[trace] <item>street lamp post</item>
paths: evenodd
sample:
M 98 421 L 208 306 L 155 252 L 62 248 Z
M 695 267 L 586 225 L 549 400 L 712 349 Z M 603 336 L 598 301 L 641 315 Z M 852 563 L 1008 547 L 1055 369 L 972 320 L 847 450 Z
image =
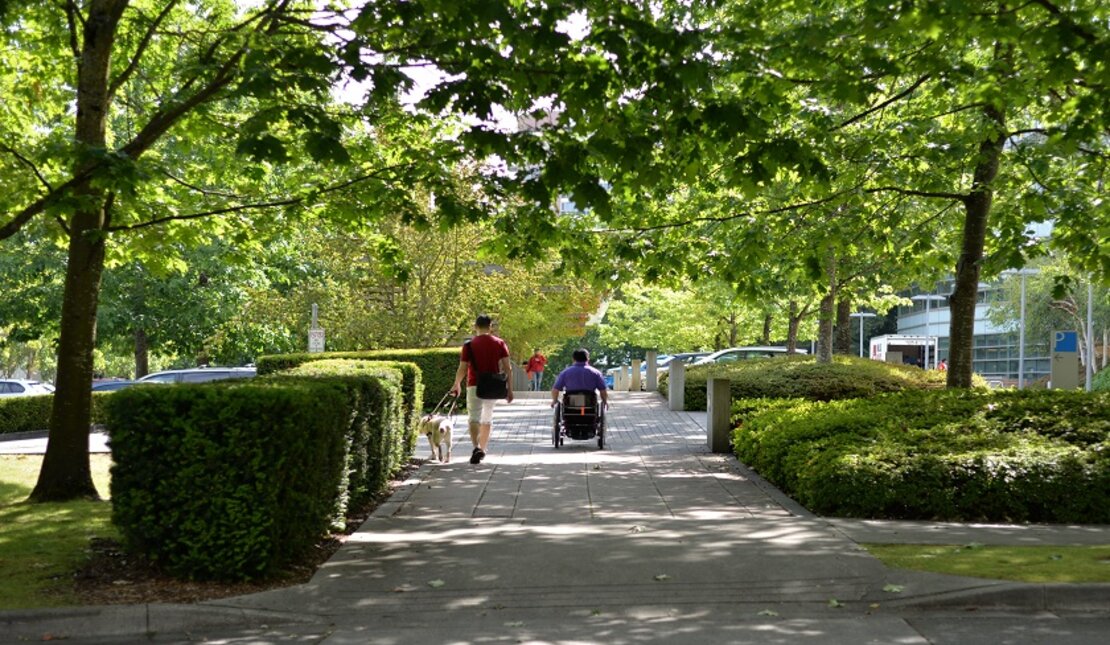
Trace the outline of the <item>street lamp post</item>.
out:
M 1003 272 L 1011 275 L 1016 274 L 1020 276 L 1020 303 L 1019 324 L 1018 389 L 1023 389 L 1025 382 L 1025 348 L 1026 326 L 1026 278 L 1030 275 L 1035 275 L 1040 272 L 1036 270 L 1024 269 Z
M 849 316 L 852 317 L 859 318 L 859 355 L 862 359 L 864 356 L 863 348 L 864 324 L 864 318 L 870 318 L 877 317 L 877 314 L 873 313 L 858 312 L 856 313 L 850 313 Z
M 925 320 L 925 348 L 924 363 L 925 369 L 929 368 L 930 360 L 930 342 L 931 338 L 930 331 L 930 306 L 932 301 L 940 301 L 942 302 L 948 299 L 944 296 L 933 294 L 920 294 L 911 297 L 911 300 L 918 301 L 925 301 L 926 305 Z M 935 368 L 936 358 L 934 354 L 934 363 L 933 367 Z

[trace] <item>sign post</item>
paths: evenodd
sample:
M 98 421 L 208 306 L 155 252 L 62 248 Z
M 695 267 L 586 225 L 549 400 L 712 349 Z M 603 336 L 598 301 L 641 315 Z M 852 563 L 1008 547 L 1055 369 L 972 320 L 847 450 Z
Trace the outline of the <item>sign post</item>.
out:
M 312 304 L 312 315 L 310 327 L 308 334 L 308 353 L 321 353 L 325 351 L 325 330 L 318 325 L 318 308 L 316 304 Z
M 1052 342 L 1051 365 L 1051 389 L 1077 389 L 1079 385 L 1078 338 L 1077 331 L 1056 331 Z

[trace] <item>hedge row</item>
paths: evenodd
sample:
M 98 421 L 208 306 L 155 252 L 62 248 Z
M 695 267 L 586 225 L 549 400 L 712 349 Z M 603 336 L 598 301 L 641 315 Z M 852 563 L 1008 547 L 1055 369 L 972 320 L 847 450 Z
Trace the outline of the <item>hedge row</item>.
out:
M 409 381 L 415 375 L 419 380 L 419 370 L 409 363 L 378 362 L 347 360 L 325 360 L 312 362 L 264 377 L 268 379 L 283 379 L 308 377 L 325 380 L 335 380 L 347 387 L 353 411 L 348 436 L 350 451 L 348 469 L 350 476 L 348 487 L 352 505 L 360 505 L 386 487 L 392 475 L 399 471 L 413 453 L 414 447 L 408 435 L 416 435 L 410 420 L 411 406 L 407 405 L 402 394 L 402 384 Z M 354 379 L 349 376 L 370 377 Z
M 0 434 L 48 430 L 53 400 L 53 395 L 42 395 L 40 396 L 8 397 L 0 397 Z M 92 403 L 92 424 L 101 424 L 105 423 L 104 402 L 113 392 L 98 392 L 93 394 Z
M 691 411 L 706 410 L 706 384 L 710 377 L 728 378 L 733 400 L 748 398 L 801 398 L 819 401 L 827 401 L 868 397 L 883 393 L 914 389 L 935 389 L 944 387 L 945 373 L 853 357 L 836 356 L 833 363 L 819 364 L 811 356 L 789 356 L 780 358 L 756 359 L 690 368 L 686 369 L 685 398 L 685 409 Z M 668 373 L 664 373 L 660 383 L 661 394 L 668 395 Z
M 108 428 L 113 452 L 112 483 L 113 519 L 130 549 L 144 555 L 178 577 L 235 580 L 266 577 L 303 558 L 334 523 L 349 498 L 370 495 L 394 467 L 402 426 L 400 374 L 388 368 L 365 369 L 354 375 L 324 365 L 319 376 L 285 374 L 271 378 L 161 387 L 134 387 L 114 393 L 107 401 Z
M 420 407 L 424 410 L 430 410 L 453 385 L 455 373 L 459 364 L 460 348 L 447 348 L 376 350 L 348 352 L 303 353 L 261 356 L 256 362 L 259 375 L 266 374 L 295 367 L 310 361 L 341 359 L 391 361 L 416 364 L 421 371 L 423 391 L 417 394 L 415 400 L 421 401 Z
M 1110 394 L 1054 391 L 943 391 L 907 391 L 866 399 L 822 403 L 796 400 L 741 402 L 735 409 L 733 443 L 738 457 L 811 510 L 828 516 L 973 521 L 1110 523 Z

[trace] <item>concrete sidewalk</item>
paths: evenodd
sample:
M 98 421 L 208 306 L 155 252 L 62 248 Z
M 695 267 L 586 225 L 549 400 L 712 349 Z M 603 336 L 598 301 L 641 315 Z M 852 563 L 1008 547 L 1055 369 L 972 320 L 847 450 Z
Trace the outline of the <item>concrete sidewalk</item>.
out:
M 1004 643 L 1006 628 L 1022 643 L 1029 635 L 1045 634 L 1045 642 L 1099 643 L 1110 628 L 1110 585 L 1026 585 L 889 570 L 859 547 L 857 541 L 936 541 L 992 543 L 992 538 L 1110 544 L 1108 527 L 998 527 L 829 520 L 812 516 L 727 455 L 709 454 L 698 415 L 669 411 L 658 394 L 615 394 L 606 451 L 599 451 L 595 442 L 568 442 L 558 451 L 551 444 L 551 411 L 544 399 L 529 397 L 497 408 L 489 458 L 478 466 L 468 464 L 469 440 L 458 441 L 453 464 L 428 464 L 381 506 L 308 584 L 188 607 L 98 608 L 0 616 L 0 626 L 15 639 L 35 638 L 47 633 L 98 642 L 175 642 L 202 638 L 224 642 L 425 643 L 561 642 L 570 643 Z

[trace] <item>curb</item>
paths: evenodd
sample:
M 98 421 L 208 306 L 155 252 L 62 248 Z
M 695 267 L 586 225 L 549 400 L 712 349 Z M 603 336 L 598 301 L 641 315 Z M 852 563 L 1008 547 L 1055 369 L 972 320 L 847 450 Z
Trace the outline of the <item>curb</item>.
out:
M 937 610 L 956 609 L 961 610 L 984 609 L 1091 613 L 1110 614 L 1110 584 L 1061 583 L 1055 584 L 1031 584 L 1007 583 L 985 588 L 946 592 L 887 603 L 891 607 L 925 610 Z
M 72 638 L 140 636 L 161 633 L 174 633 L 212 627 L 237 627 L 248 628 L 282 624 L 319 622 L 319 618 L 274 611 L 178 604 L 145 604 L 141 605 L 99 606 L 56 609 L 0 611 L 0 643 L 11 643 Z

